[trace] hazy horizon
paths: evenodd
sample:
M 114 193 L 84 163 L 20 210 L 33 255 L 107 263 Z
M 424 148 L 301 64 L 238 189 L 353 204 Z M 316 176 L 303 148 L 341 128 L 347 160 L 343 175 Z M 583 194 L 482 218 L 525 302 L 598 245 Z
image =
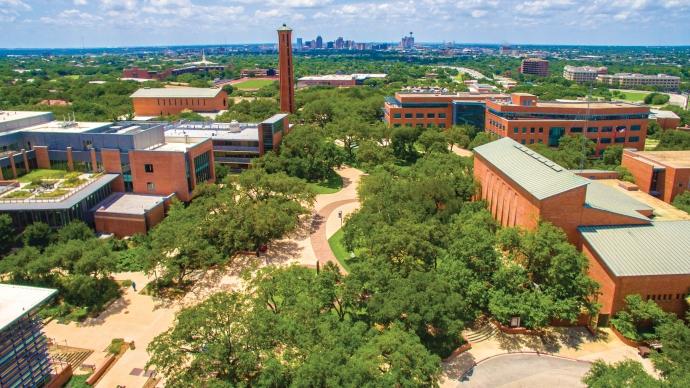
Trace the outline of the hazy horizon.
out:
M 105 48 L 167 46 L 256 44 L 275 42 L 275 29 L 284 22 L 293 28 L 293 38 L 302 37 L 306 42 L 321 34 L 325 41 L 334 40 L 339 36 L 361 42 L 395 42 L 412 30 L 418 42 L 476 42 L 466 44 L 490 44 L 628 46 L 681 46 L 689 44 L 690 0 L 433 0 L 399 0 L 372 2 L 353 0 L 238 0 L 232 1 L 210 0 L 0 0 L 0 47 L 11 49 L 52 48 Z

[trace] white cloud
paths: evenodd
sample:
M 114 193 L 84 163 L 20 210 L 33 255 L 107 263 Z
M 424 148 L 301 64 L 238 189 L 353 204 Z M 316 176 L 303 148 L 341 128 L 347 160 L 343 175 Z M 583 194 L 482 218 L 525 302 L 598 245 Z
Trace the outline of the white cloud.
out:
M 484 16 L 489 12 L 485 10 L 474 10 L 471 12 L 471 16 L 474 18 L 480 18 Z
M 61 26 L 93 26 L 103 21 L 101 16 L 85 12 L 75 9 L 71 9 L 69 10 L 65 10 L 54 16 L 45 16 L 40 18 L 41 23 L 51 24 Z
M 88 0 L 73 0 L 74 5 L 77 6 L 83 6 L 88 4 Z

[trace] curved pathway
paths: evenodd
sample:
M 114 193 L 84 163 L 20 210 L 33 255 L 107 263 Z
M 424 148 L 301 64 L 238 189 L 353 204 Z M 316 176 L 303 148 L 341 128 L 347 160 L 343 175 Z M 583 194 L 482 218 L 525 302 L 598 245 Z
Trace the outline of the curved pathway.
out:
M 337 210 L 343 210 L 343 218 L 346 216 L 348 211 L 353 211 L 359 207 L 359 201 L 357 195 L 357 188 L 363 172 L 354 168 L 349 167 L 337 170 L 337 172 L 343 179 L 343 188 L 336 193 L 318 195 L 316 199 L 315 212 L 311 225 L 310 242 L 314 255 L 318 262 L 323 265 L 330 261 L 335 263 L 340 269 L 342 273 L 347 273 L 334 255 L 328 243 L 328 235 L 327 230 L 333 232 L 339 230 L 341 221 L 337 216 Z
M 459 386 L 478 387 L 535 387 L 539 386 L 578 387 L 584 387 L 581 379 L 591 367 L 589 362 L 550 356 L 530 354 L 509 354 L 493 357 L 479 363 L 461 379 Z

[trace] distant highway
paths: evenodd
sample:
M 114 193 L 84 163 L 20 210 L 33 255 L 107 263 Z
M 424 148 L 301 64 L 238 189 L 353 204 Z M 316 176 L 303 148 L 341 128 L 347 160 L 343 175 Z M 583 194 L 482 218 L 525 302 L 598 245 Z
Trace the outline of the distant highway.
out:
M 439 66 L 437 67 L 444 68 L 448 68 L 457 70 L 458 72 L 463 74 L 467 74 L 478 80 L 484 79 L 488 78 L 481 73 L 480 72 L 473 69 L 463 67 L 447 66 Z

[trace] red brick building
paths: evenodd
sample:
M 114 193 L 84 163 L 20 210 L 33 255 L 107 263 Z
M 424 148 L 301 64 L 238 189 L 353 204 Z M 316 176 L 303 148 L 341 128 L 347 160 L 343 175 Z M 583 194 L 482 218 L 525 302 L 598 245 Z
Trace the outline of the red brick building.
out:
M 119 238 L 130 236 L 137 234 L 146 234 L 149 230 L 162 221 L 165 216 L 165 202 L 171 198 L 166 197 L 147 195 L 128 194 L 119 192 L 113 194 L 97 206 L 94 212 L 94 221 L 96 231 L 100 233 L 112 234 Z
M 649 107 L 621 102 L 589 102 L 572 101 L 564 102 L 558 101 L 552 102 L 538 101 L 536 96 L 525 93 L 513 93 L 509 102 L 502 100 L 487 100 L 486 107 L 485 129 L 502 137 L 509 137 L 523 144 L 545 144 L 553 147 L 558 146 L 561 137 L 568 135 L 583 135 L 593 142 L 597 154 L 610 145 L 620 145 L 628 148 L 643 149 L 647 134 Z
M 622 161 L 622 166 L 627 168 L 635 178 L 635 182 L 641 190 L 666 202 L 671 203 L 676 196 L 690 189 L 690 151 L 638 151 L 625 149 L 623 154 Z
M 492 100 L 503 101 L 509 101 L 510 95 L 494 93 L 447 93 L 431 90 L 407 91 L 397 92 L 394 97 L 386 97 L 384 104 L 384 121 L 390 127 L 396 127 L 403 126 L 448 128 L 454 125 L 469 124 L 481 129 L 484 125 L 485 117 L 485 103 Z
M 133 79 L 144 79 L 157 80 L 161 81 L 172 75 L 172 71 L 168 69 L 163 71 L 155 71 L 143 69 L 136 67 L 129 68 L 123 69 L 122 78 Z
M 690 236 L 690 222 L 662 221 L 652 222 L 653 209 L 617 190 L 569 171 L 509 138 L 504 138 L 475 148 L 474 175 L 481 188 L 478 197 L 486 202 L 492 215 L 502 226 L 535 229 L 540 221 L 547 221 L 563 229 L 571 243 L 581 248 L 590 260 L 590 275 L 603 286 L 600 297 L 602 322 L 621 308 L 624 297 L 633 292 L 655 300 L 659 294 L 662 301 L 669 301 L 660 305 L 669 311 L 681 312 L 679 298 L 690 290 Z M 628 271 L 618 270 L 617 265 L 631 260 L 658 264 L 643 268 L 631 266 Z M 611 231 L 617 228 L 627 228 L 623 234 L 639 234 L 640 238 L 634 245 Z M 666 230 L 675 231 L 669 238 L 651 241 L 646 236 L 659 234 Z M 633 247 L 648 246 L 645 250 L 627 249 Z M 622 255 L 616 254 L 618 248 Z M 673 302 L 669 297 L 673 293 Z
M 519 71 L 523 74 L 530 75 L 534 75 L 542 77 L 545 77 L 549 75 L 549 62 L 546 60 L 538 58 L 527 58 L 522 61 Z
M 134 111 L 137 116 L 162 116 L 178 114 L 185 110 L 196 112 L 216 112 L 227 109 L 227 93 L 221 89 L 217 88 L 191 88 L 183 87 L 181 88 L 143 88 L 138 90 L 130 96 L 132 100 Z

